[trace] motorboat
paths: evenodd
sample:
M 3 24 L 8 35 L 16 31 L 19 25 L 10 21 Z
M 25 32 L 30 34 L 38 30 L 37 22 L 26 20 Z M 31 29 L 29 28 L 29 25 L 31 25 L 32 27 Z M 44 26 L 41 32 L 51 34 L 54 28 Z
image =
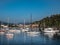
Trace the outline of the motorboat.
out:
M 29 36 L 33 36 L 32 37 L 38 36 L 38 35 L 40 32 L 33 31 L 35 32 L 29 31 L 31 32 L 27 32 L 28 37 Z
M 47 37 L 52 38 L 55 34 L 59 32 L 59 30 L 55 30 L 52 28 L 45 28 L 44 31 L 44 35 L 49 36 Z
M 44 33 L 55 33 L 57 31 L 53 30 L 53 28 L 45 28 L 44 31 Z

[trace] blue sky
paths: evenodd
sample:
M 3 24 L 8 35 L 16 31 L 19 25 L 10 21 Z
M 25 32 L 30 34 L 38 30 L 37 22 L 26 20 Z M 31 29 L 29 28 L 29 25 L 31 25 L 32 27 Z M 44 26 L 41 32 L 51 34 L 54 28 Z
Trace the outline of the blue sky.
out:
M 47 16 L 49 16 L 55 14 L 60 14 L 60 0 L 4 0 L 2 1 L 0 0 L 0 20 L 7 22 L 7 21 L 9 17 L 9 21 L 12 22 L 17 22 L 15 23 L 19 22 L 23 22 L 24 18 L 26 21 L 26 22 L 30 22 L 30 15 L 32 14 L 33 21 L 36 21 L 41 19 Z

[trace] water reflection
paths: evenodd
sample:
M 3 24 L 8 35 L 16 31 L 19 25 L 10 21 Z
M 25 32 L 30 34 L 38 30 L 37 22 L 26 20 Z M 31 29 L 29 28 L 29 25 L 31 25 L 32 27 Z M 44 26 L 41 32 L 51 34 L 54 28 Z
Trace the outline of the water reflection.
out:
M 13 39 L 14 34 L 6 34 L 6 38 L 9 39 Z
M 4 41 L 1 41 L 0 40 L 0 44 L 2 42 L 2 44 L 0 45 L 6 44 L 4 43 L 8 43 L 10 45 L 32 45 L 30 44 L 35 45 L 53 45 L 60 44 L 60 40 L 56 39 L 53 40 L 52 37 L 53 39 L 55 34 L 51 33 L 46 33 L 40 34 L 42 33 L 38 32 L 32 31 L 34 32 L 21 32 L 17 34 L 17 33 L 8 32 L 1 36 L 5 36 L 3 37 L 0 36 L 0 39 Z M 18 30 L 17 32 L 19 32 Z M 13 32 L 14 32 L 14 31 L 13 30 Z M 7 39 L 8 39 L 8 40 L 7 41 Z
M 0 32 L 0 35 L 4 35 L 6 33 L 4 32 Z
M 50 38 L 54 38 L 52 37 L 56 34 L 52 33 L 44 33 L 44 35 Z

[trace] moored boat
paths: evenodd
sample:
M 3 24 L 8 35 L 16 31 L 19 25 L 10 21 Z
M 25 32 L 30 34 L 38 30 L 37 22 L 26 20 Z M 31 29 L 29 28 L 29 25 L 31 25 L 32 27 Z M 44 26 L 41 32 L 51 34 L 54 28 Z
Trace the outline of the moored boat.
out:
M 22 31 L 18 30 L 9 30 L 9 32 L 14 33 L 20 33 Z
M 55 33 L 59 31 L 57 30 L 52 29 L 54 28 L 45 28 L 44 31 L 44 33 Z

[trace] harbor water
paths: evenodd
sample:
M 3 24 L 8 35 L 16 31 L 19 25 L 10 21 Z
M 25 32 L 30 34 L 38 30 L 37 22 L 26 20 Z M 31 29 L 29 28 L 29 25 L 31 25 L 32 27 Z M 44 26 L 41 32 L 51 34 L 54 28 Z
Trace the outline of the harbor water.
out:
M 40 34 L 39 30 L 37 34 L 36 32 L 32 34 L 26 32 L 14 33 L 13 34 L 15 35 L 11 36 L 7 36 L 4 34 L 5 35 L 0 35 L 0 45 L 60 45 L 60 39 L 59 38 L 55 38 L 50 35 L 50 37 L 47 35 L 45 35 L 41 33 Z

